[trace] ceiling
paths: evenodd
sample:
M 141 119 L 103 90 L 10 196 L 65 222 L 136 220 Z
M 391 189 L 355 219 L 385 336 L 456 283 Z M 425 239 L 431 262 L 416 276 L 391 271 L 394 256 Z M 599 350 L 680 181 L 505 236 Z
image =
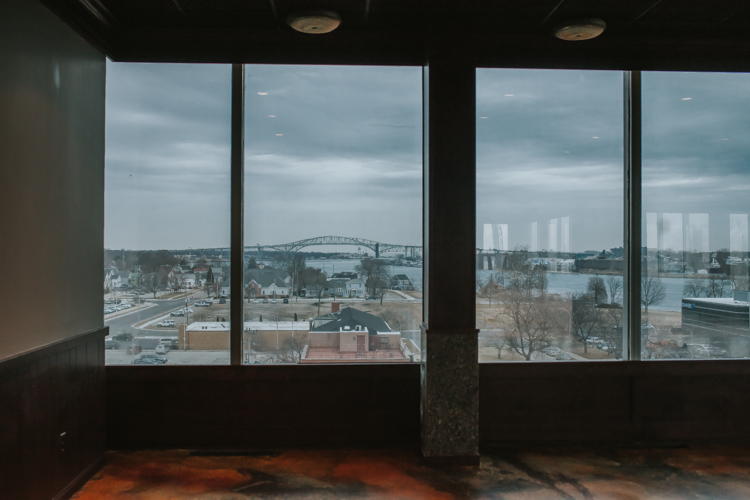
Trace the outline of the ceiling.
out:
M 697 69 L 738 71 L 750 69 L 750 1 L 741 0 L 318 0 L 42 0 L 55 12 L 115 61 L 374 64 L 423 64 L 433 46 L 450 48 L 479 66 L 536 67 L 570 67 L 611 69 Z M 289 13 L 308 8 L 324 8 L 337 12 L 343 20 L 339 29 L 327 35 L 307 35 L 295 32 L 285 23 Z M 608 24 L 604 35 L 591 41 L 565 42 L 551 36 L 552 29 L 561 22 L 582 17 L 599 17 Z

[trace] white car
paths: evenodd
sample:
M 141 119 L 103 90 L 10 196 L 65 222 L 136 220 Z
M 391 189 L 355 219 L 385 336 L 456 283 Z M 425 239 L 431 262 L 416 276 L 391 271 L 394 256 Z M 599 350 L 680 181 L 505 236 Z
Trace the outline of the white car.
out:
M 167 345 L 163 344 L 158 344 L 155 349 L 155 353 L 158 354 L 166 354 L 170 349 Z
M 175 325 L 175 321 L 173 320 L 164 320 L 156 324 L 157 327 L 174 327 Z

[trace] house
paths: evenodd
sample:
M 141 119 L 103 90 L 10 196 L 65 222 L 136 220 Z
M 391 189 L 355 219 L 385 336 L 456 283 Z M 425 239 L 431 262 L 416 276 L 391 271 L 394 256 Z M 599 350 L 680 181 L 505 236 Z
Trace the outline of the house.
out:
M 339 303 L 334 303 L 332 313 L 310 320 L 309 345 L 302 358 L 301 363 L 339 362 L 350 362 L 354 359 L 370 362 L 408 362 L 401 340 L 400 332 L 393 332 L 383 319 L 372 314 L 349 307 L 337 311 Z
M 347 287 L 347 283 L 351 280 L 344 278 L 328 278 L 326 282 L 323 287 L 323 296 L 339 297 L 343 297 L 346 295 Z
M 341 32 L 310 37 L 287 26 L 287 15 L 314 2 L 212 2 L 208 0 L 149 2 L 3 0 L 0 4 L 0 110 L 0 163 L 5 211 L 0 221 L 6 282 L 14 289 L 4 300 L 0 353 L 1 449 L 6 452 L 0 484 L 0 499 L 68 498 L 105 463 L 107 449 L 213 448 L 394 447 L 421 450 L 428 463 L 477 465 L 480 446 L 550 443 L 633 445 L 748 439 L 748 359 L 723 360 L 641 361 L 638 286 L 641 249 L 640 210 L 651 202 L 640 188 L 642 151 L 636 138 L 656 136 L 644 132 L 640 112 L 650 72 L 729 71 L 743 89 L 750 66 L 750 39 L 744 2 L 724 0 L 704 1 L 587 2 L 582 0 L 505 2 L 331 2 L 343 9 Z M 423 366 L 412 363 L 276 367 L 242 366 L 242 353 L 233 352 L 232 366 L 191 367 L 105 366 L 104 338 L 110 332 L 101 314 L 106 183 L 135 184 L 146 165 L 134 167 L 131 178 L 105 180 L 106 58 L 119 62 L 232 63 L 236 83 L 245 81 L 241 64 L 368 65 L 410 65 L 419 69 L 426 101 L 410 131 L 424 137 L 423 182 L 425 293 Z M 622 270 L 630 278 L 629 336 L 632 360 L 601 363 L 477 363 L 476 305 L 474 293 L 477 221 L 477 139 L 493 120 L 476 107 L 477 67 L 494 69 L 519 68 L 617 72 L 616 106 L 589 114 L 578 104 L 571 113 L 582 129 L 564 131 L 586 137 L 585 149 L 594 149 L 601 116 L 622 108 L 627 119 L 605 148 L 628 151 L 619 176 L 629 187 L 613 191 L 612 212 L 629 218 Z M 718 175 L 719 161 L 699 166 L 700 177 L 660 178 L 659 193 L 695 181 L 733 187 L 732 206 L 747 206 L 746 169 L 730 178 Z M 704 105 L 717 120 L 743 111 L 675 92 L 673 100 L 693 122 L 706 124 L 715 151 L 741 141 L 722 141 L 719 123 L 704 121 L 693 104 Z M 609 30 L 598 40 L 567 42 L 549 34 L 569 17 L 605 17 Z M 559 160 L 568 147 L 546 137 L 562 125 L 550 120 L 550 127 L 533 131 L 538 144 Z M 201 198 L 190 195 L 184 220 L 165 222 L 193 232 L 187 209 L 203 210 Z M 714 461 L 731 467 L 742 462 L 741 456 L 716 454 Z M 497 88 L 490 93 L 511 107 L 514 91 Z M 241 345 L 242 324 L 230 324 L 230 345 Z M 234 288 L 240 291 L 241 265 L 234 259 Z M 367 190 L 395 184 L 377 176 Z M 168 427 L 154 424 L 154 415 L 171 415 Z M 148 198 L 132 198 L 135 205 L 160 200 L 157 191 Z M 378 93 L 362 89 L 362 101 L 382 99 Z M 232 235 L 240 234 L 242 217 L 232 217 Z M 601 161 L 584 167 L 599 179 Z M 560 179 L 577 167 L 560 162 Z M 738 120 L 733 129 L 740 138 L 748 132 Z M 235 160 L 233 173 L 242 179 L 242 163 Z M 236 256 L 250 242 L 233 242 Z M 241 99 L 234 97 L 234 111 L 242 117 Z M 742 151 L 721 149 L 721 159 Z M 242 198 L 234 196 L 232 208 L 242 208 Z M 357 202 L 358 193 L 337 194 Z M 594 103 L 584 94 L 575 104 Z M 222 89 L 228 107 L 229 85 Z M 580 193 L 596 188 L 582 183 Z M 723 93 L 709 87 L 711 97 Z M 273 210 L 283 210 L 285 198 Z
M 284 271 L 271 268 L 264 268 L 262 269 L 253 269 L 249 270 L 245 273 L 246 293 L 249 297 L 288 297 L 290 292 L 291 277 Z
M 346 289 L 345 295 L 352 298 L 365 296 L 365 281 L 359 278 L 353 278 L 355 279 L 350 279 L 345 283 Z
M 414 290 L 414 286 L 408 276 L 404 274 L 396 274 L 391 277 L 390 281 L 390 285 L 393 289 L 400 290 Z

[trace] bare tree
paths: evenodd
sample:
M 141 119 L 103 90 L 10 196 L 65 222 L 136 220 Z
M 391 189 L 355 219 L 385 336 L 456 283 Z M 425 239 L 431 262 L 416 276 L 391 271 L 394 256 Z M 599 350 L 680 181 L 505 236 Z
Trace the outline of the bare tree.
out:
M 397 331 L 403 331 L 408 329 L 407 324 L 407 318 L 403 314 L 396 311 L 392 309 L 388 309 L 379 314 L 381 318 L 385 321 L 392 330 Z
M 661 303 L 664 299 L 666 295 L 666 289 L 661 279 L 645 276 L 641 278 L 641 303 L 645 309 L 645 314 L 648 315 L 648 307 L 654 305 Z
M 384 260 L 378 259 L 368 259 L 362 259 L 355 267 L 355 271 L 360 274 L 365 282 L 365 286 L 373 294 L 378 294 L 378 290 L 382 290 L 383 286 L 387 291 L 387 285 L 390 279 L 390 268 Z M 382 294 L 381 296 L 381 305 L 382 303 Z
M 498 359 L 501 359 L 502 350 L 507 347 L 507 341 L 505 335 L 497 333 L 489 336 L 485 339 L 484 344 L 489 347 L 493 347 L 497 349 L 497 355 Z
M 715 275 L 709 275 L 705 283 L 705 296 L 711 298 L 719 298 L 724 296 L 730 284 L 723 276 Z
M 607 289 L 603 278 L 598 276 L 590 277 L 588 281 L 587 290 L 592 296 L 595 304 L 597 304 L 605 302 L 607 298 Z
M 507 296 L 501 314 L 506 316 L 509 328 L 504 335 L 504 339 L 508 347 L 529 361 L 534 353 L 550 345 L 551 337 L 560 331 L 553 309 L 543 299 L 533 298 L 529 301 L 523 293 L 514 292 Z
M 299 332 L 295 333 L 293 330 L 292 336 L 284 340 L 283 344 L 284 350 L 292 354 L 292 357 L 297 360 L 292 362 L 297 362 L 301 361 L 302 354 L 308 343 L 308 334 L 305 332 Z
M 700 297 L 704 292 L 705 288 L 704 284 L 704 280 L 700 278 L 694 278 L 686 281 L 683 287 L 683 297 L 688 297 L 695 298 Z
M 597 305 L 589 295 L 578 294 L 573 296 L 572 303 L 572 312 L 571 316 L 572 324 L 572 335 L 575 340 L 582 343 L 584 347 L 584 353 L 587 353 L 588 343 L 593 336 L 602 332 L 606 327 L 606 321 L 603 310 L 596 307 Z
M 622 293 L 623 286 L 621 277 L 617 276 L 610 276 L 606 278 L 606 285 L 608 289 L 609 293 L 610 303 L 613 304 L 619 303 L 619 298 Z

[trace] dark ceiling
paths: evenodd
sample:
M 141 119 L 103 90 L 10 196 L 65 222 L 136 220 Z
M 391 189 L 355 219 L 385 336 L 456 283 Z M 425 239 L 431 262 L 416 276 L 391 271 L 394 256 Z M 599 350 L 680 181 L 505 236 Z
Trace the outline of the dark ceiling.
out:
M 453 47 L 480 66 L 609 68 L 614 69 L 663 69 L 750 70 L 750 1 L 746 0 L 437 0 L 43 0 L 47 5 L 115 61 L 377 64 L 423 64 L 431 45 Z M 337 12 L 343 20 L 339 29 L 327 35 L 306 35 L 293 31 L 285 22 L 291 11 L 320 7 Z M 608 24 L 604 35 L 591 41 L 564 42 L 550 35 L 555 25 L 580 17 L 599 17 Z

